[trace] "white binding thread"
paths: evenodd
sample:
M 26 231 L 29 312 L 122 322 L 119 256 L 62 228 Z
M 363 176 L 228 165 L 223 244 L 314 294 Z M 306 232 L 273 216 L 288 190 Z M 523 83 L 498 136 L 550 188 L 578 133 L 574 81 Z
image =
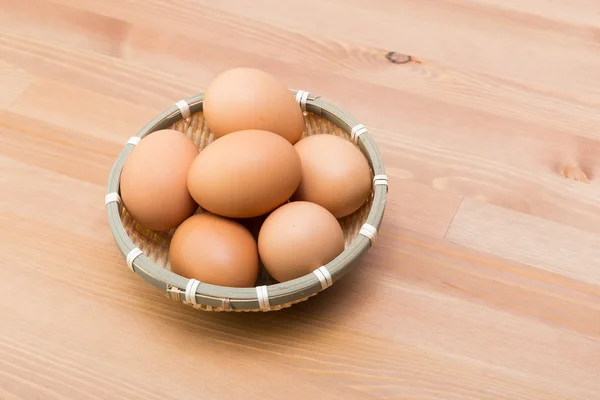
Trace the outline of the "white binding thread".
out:
M 313 273 L 317 278 L 320 282 L 321 286 L 323 290 L 327 288 L 328 287 L 327 284 L 326 279 L 323 275 L 321 271 L 318 269 L 317 269 L 313 271 Z
M 322 273 L 326 280 L 328 287 L 331 286 L 332 286 L 333 283 L 331 274 L 325 266 L 321 266 L 319 269 L 321 273 Z
M 377 234 L 377 230 L 374 226 L 365 223 L 361 228 L 359 232 L 359 234 L 364 236 L 368 238 L 370 240 L 371 244 L 372 245 L 373 245 L 375 238 Z
M 260 286 L 256 287 L 257 297 L 259 305 L 259 307 L 263 310 L 267 310 L 270 308 L 270 304 L 268 296 L 267 285 L 262 285 L 264 286 Z
M 374 186 L 383 185 L 385 185 L 387 190 L 388 186 L 388 179 L 387 175 L 383 174 L 379 174 L 381 175 L 375 175 L 373 179 L 373 182 Z
M 135 137 L 130 137 L 128 141 L 127 140 L 126 145 L 128 145 L 130 144 L 135 146 L 136 145 L 141 141 L 141 139 L 140 137 L 134 136 Z
M 197 289 L 199 285 L 201 282 L 197 280 L 193 279 L 190 279 L 187 284 L 186 286 L 185 297 L 186 302 L 196 305 L 197 305 L 197 301 L 196 297 Z
M 298 90 L 295 97 L 298 103 L 303 111 L 306 111 L 306 103 L 310 93 L 302 90 Z
M 226 311 L 227 310 L 232 310 L 233 308 L 231 304 L 231 300 L 228 298 L 221 298 L 221 302 L 222 304 L 221 308 Z
M 110 193 L 105 195 L 105 206 L 112 202 L 116 202 L 120 204 L 121 203 L 121 199 L 118 193 L 114 192 Z
M 133 264 L 134 260 L 139 256 L 143 254 L 143 253 L 138 247 L 134 248 L 127 254 L 126 259 L 127 264 L 131 271 L 135 272 Z
M 189 105 L 185 100 L 181 100 L 176 103 L 176 105 L 180 111 L 182 118 L 187 120 L 191 117 L 191 113 Z
M 359 125 L 354 126 L 351 131 L 351 138 L 354 142 L 358 142 L 358 138 L 362 135 L 368 133 L 368 132 L 367 128 L 363 125 L 361 124 L 357 124 Z
M 313 271 L 313 272 L 319 280 L 321 284 L 321 286 L 323 290 L 328 288 L 329 287 L 333 284 L 331 275 L 325 266 L 321 266 L 321 267 Z

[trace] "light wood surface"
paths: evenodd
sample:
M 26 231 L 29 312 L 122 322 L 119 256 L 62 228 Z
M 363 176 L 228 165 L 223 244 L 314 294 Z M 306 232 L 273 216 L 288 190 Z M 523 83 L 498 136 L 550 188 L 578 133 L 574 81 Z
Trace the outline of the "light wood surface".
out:
M 293 1 L 91 0 L 0 0 L 0 399 L 441 399 L 445 400 L 486 399 L 600 399 L 600 3 L 596 0 L 315 0 Z M 384 156 L 390 181 L 387 210 L 378 241 L 356 269 L 326 292 L 289 310 L 265 314 L 215 314 L 199 312 L 170 300 L 128 270 L 111 236 L 102 200 L 109 169 L 126 140 L 154 116 L 178 100 L 202 92 L 216 72 L 241 65 L 261 68 L 276 75 L 290 87 L 315 92 L 342 106 L 369 127 Z

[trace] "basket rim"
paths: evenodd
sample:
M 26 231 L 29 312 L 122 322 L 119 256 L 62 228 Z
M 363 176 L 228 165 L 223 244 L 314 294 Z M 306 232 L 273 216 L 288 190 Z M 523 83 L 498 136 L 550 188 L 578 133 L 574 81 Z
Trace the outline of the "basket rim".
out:
M 106 188 L 106 207 L 111 231 L 116 242 L 129 267 L 146 281 L 164 292 L 169 298 L 197 305 L 215 309 L 247 311 L 279 309 L 308 298 L 329 287 L 347 273 L 353 264 L 361 258 L 371 246 L 383 220 L 387 193 L 387 180 L 383 161 L 379 150 L 367 129 L 339 106 L 300 90 L 290 89 L 303 110 L 325 118 L 339 127 L 352 137 L 366 158 L 373 172 L 372 182 L 373 200 L 365 223 L 366 231 L 362 230 L 338 256 L 324 266 L 331 276 L 331 281 L 324 285 L 316 272 L 292 280 L 265 286 L 266 291 L 260 287 L 239 288 L 213 285 L 201 282 L 191 286 L 192 280 L 176 274 L 153 262 L 139 250 L 126 233 L 120 215 L 120 177 L 125 161 L 137 142 L 154 131 L 165 129 L 197 112 L 202 111 L 204 93 L 178 102 L 157 116 L 143 127 L 134 137 L 129 140 L 115 161 L 111 170 Z M 186 297 L 186 291 L 194 285 L 194 296 Z M 267 301 L 263 301 L 265 293 Z

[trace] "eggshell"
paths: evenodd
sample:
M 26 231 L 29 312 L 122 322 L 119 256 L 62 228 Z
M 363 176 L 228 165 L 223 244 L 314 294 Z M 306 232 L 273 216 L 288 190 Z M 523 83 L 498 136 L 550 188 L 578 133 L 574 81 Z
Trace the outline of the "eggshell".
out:
M 200 153 L 190 168 L 188 176 L 188 189 L 195 200 L 205 209 L 213 213 L 232 218 L 247 218 L 262 215 L 274 209 L 288 200 L 297 188 L 300 181 L 301 173 L 300 159 L 293 146 L 281 136 L 261 130 L 246 130 L 229 134 L 213 142 Z
M 133 149 L 126 159 L 120 178 L 120 193 L 124 206 L 132 216 L 142 227 L 159 231 L 172 229 L 178 225 L 197 210 L 198 206 L 187 190 L 187 173 L 199 151 L 196 145 L 186 135 L 174 130 L 167 129 L 154 132 L 143 138 Z
M 263 224 L 259 234 L 258 243 L 259 256 L 266 269 L 274 279 L 280 282 L 291 280 L 309 273 L 331 261 L 344 250 L 344 237 L 342 229 L 334 216 L 324 208 L 314 203 L 298 201 L 285 204 L 272 212 Z
M 368 162 L 360 150 L 351 142 L 340 137 L 327 134 L 319 134 L 304 138 L 294 146 L 300 157 L 302 168 L 302 178 L 297 191 L 294 195 L 294 200 L 301 200 L 313 202 L 327 208 L 337 219 L 346 216 L 357 210 L 366 202 L 371 191 L 371 174 Z
M 249 68 L 237 68 L 223 72 L 214 78 L 205 91 L 203 103 L 204 118 L 216 138 L 241 130 L 256 129 L 273 132 L 285 138 L 292 144 L 296 143 L 301 137 L 304 127 L 304 120 L 302 112 L 292 93 L 279 81 L 273 76 L 263 71 Z
M 249 287 L 253 286 L 258 276 L 259 268 L 257 245 L 250 232 L 237 222 L 208 213 L 199 213 L 185 220 L 176 230 L 171 241 L 169 255 L 172 272 L 188 278 L 193 278 L 205 283 L 233 287 Z

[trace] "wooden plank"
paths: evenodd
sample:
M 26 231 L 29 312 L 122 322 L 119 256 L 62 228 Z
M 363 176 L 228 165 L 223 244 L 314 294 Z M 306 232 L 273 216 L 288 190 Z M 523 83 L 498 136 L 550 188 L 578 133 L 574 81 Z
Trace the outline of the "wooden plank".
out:
M 23 352 L 35 352 L 36 369 L 43 376 L 55 374 L 55 381 L 68 385 L 85 373 L 84 388 L 97 383 L 101 390 L 113 386 L 115 371 L 125 382 L 122 392 L 145 381 L 151 373 L 156 393 L 161 394 L 169 380 L 180 381 L 205 370 L 195 364 L 207 358 L 235 357 L 234 363 L 247 363 L 263 369 L 268 365 L 279 365 L 283 371 L 297 370 L 290 377 L 316 383 L 335 381 L 376 398 L 410 395 L 424 397 L 442 393 L 445 399 L 493 399 L 508 396 L 513 399 L 559 399 L 589 393 L 595 381 L 585 380 L 595 365 L 587 364 L 570 372 L 561 380 L 583 379 L 582 385 L 569 386 L 548 381 L 579 360 L 585 351 L 594 352 L 598 344 L 559 327 L 564 318 L 553 317 L 556 327 L 547 327 L 540 322 L 487 308 L 486 300 L 473 304 L 474 292 L 469 297 L 447 285 L 442 294 L 410 277 L 410 270 L 427 266 L 425 262 L 395 273 L 394 277 L 377 273 L 391 261 L 372 251 L 365 265 L 313 300 L 281 313 L 241 315 L 236 316 L 197 312 L 167 299 L 132 273 L 115 257 L 116 249 L 97 248 L 84 237 L 21 216 L 17 229 L 0 229 L 1 242 L 20 251 L 20 235 L 31 235 L 30 240 L 40 243 L 38 251 L 30 253 L 28 265 L 8 274 L 9 268 L 0 281 L 4 293 L 13 297 L 29 276 L 36 275 L 36 297 L 24 305 L 18 322 L 0 327 L 0 338 L 9 326 L 8 339 L 0 342 L 11 347 L 18 341 Z M 555 370 L 535 370 L 535 366 L 554 356 L 553 335 L 580 350 L 564 359 L 566 366 Z M 91 310 L 69 326 L 48 316 L 38 316 L 38 304 L 44 297 L 53 299 L 67 319 L 85 309 Z M 540 361 L 518 353 L 519 344 L 528 340 L 510 329 L 511 324 L 536 330 L 540 336 L 533 350 Z M 163 362 L 171 367 L 150 372 L 128 367 L 136 356 L 152 366 L 162 354 L 170 354 Z M 118 327 L 120 342 L 102 350 L 98 347 L 104 340 L 101 332 L 106 324 Z M 580 312 L 592 316 L 599 296 L 586 298 L 580 294 L 569 301 L 581 306 Z M 21 329 L 32 320 L 55 335 L 45 338 L 22 334 Z M 155 340 L 155 331 L 161 332 L 160 346 L 149 352 L 142 343 Z M 246 375 L 228 363 L 228 379 Z M 60 367 L 48 372 L 45 365 L 50 361 L 58 362 L 57 354 L 62 354 Z M 462 331 L 469 326 L 474 333 L 455 336 L 446 334 L 448 329 Z M 494 327 L 494 336 L 472 337 L 478 332 L 486 332 L 490 324 Z M 455 257 L 447 257 L 443 269 L 462 262 Z M 515 305 L 532 288 L 525 286 L 514 300 Z M 97 260 L 108 253 L 114 262 L 97 264 Z M 380 240 L 388 246 L 399 242 L 387 235 Z M 404 252 L 401 259 L 410 264 L 417 259 Z M 33 368 L 15 359 L 22 353 L 15 353 L 12 359 L 15 365 Z M 453 341 L 453 346 L 440 350 L 444 338 Z M 195 368 L 181 370 L 173 364 L 177 361 Z M 421 249 L 421 257 L 436 257 L 434 252 Z M 72 363 L 84 368 L 79 374 L 71 372 Z M 63 349 L 62 337 L 69 338 L 70 348 Z M 579 326 L 567 326 L 571 329 L 591 335 Z M 49 256 L 54 261 L 55 269 L 46 267 Z M 515 280 L 504 275 L 504 280 L 510 287 Z M 98 341 L 99 345 L 91 349 L 85 343 Z M 16 220 L 13 215 L 4 215 L 9 220 Z M 472 266 L 464 263 L 465 273 Z M 65 237 L 71 245 L 64 248 Z M 550 294 L 561 293 L 554 287 Z M 515 369 L 502 367 L 506 362 Z M 452 272 L 457 279 L 461 271 Z M 12 256 L 3 262 L 12 263 Z M 89 359 L 98 353 L 97 360 Z
M 447 2 L 434 0 L 420 1 L 406 0 L 386 3 L 374 8 L 363 1 L 347 2 L 342 6 L 335 2 L 323 2 L 312 0 L 287 6 L 267 0 L 260 1 L 253 7 L 247 7 L 243 0 L 235 0 L 226 3 L 206 2 L 196 8 L 196 12 L 201 12 L 201 7 L 217 8 L 247 18 L 272 24 L 279 27 L 284 26 L 302 32 L 306 21 L 311 20 L 311 35 L 345 38 L 359 43 L 444 63 L 450 66 L 507 78 L 514 81 L 596 103 L 600 100 L 599 77 L 595 72 L 600 66 L 600 56 L 593 42 L 569 37 L 570 29 L 526 24 L 513 14 L 504 15 L 488 8 L 482 9 L 463 2 Z M 421 21 L 427 21 L 430 28 L 425 35 Z M 331 15 L 336 15 L 337 24 L 331 23 Z M 495 51 L 488 51 L 492 45 Z
M 60 289 L 45 279 L 33 280 L 26 271 L 2 265 L 0 269 L 0 286 L 4 294 L 10 298 L 18 298 L 22 287 L 35 294 L 20 306 L 20 317 L 3 307 L 0 311 L 3 323 L 0 327 L 0 383 L 20 399 L 36 397 L 68 399 L 84 397 L 94 399 L 176 399 L 197 397 L 199 392 L 205 398 L 218 398 L 226 393 L 238 398 L 277 398 L 286 390 L 290 377 L 303 382 L 288 395 L 293 399 L 313 398 L 370 400 L 375 398 L 365 393 L 328 382 L 326 378 L 273 363 L 255 350 L 232 347 L 209 326 L 199 327 L 190 320 L 191 312 L 181 319 L 140 312 L 128 307 L 115 308 L 96 297 L 81 295 L 75 302 L 68 287 Z M 248 369 L 264 371 L 248 381 L 242 381 L 232 384 L 232 379 L 248 374 Z M 32 325 L 53 335 L 37 335 L 29 330 Z M 118 336 L 119 340 L 108 339 L 105 333 L 108 326 Z M 63 318 L 57 319 L 52 315 L 59 309 Z M 53 299 L 53 306 L 48 308 L 47 298 Z M 207 363 L 206 359 L 219 360 L 224 362 Z M 329 388 L 324 392 L 321 385 L 326 383 Z M 150 341 L 154 341 L 156 346 L 145 346 Z M 136 307 L 143 311 L 143 303 Z
M 432 290 L 509 313 L 571 330 L 580 334 L 593 337 L 600 336 L 600 326 L 597 322 L 600 317 L 600 287 L 596 286 L 543 269 L 532 268 L 527 265 L 455 244 L 446 240 L 439 240 L 407 230 L 400 226 L 392 225 L 382 230 L 377 245 L 386 249 L 378 253 L 372 252 L 367 257 L 369 268 L 381 274 L 424 289 Z M 562 310 L 557 316 L 557 310 Z
M 401 131 L 372 129 L 382 150 L 387 167 L 405 171 L 413 182 L 434 187 L 441 192 L 450 192 L 569 225 L 577 228 L 600 233 L 600 211 L 597 199 L 600 195 L 600 188 L 597 178 L 600 165 L 593 158 L 600 149 L 599 142 L 589 142 L 590 146 L 586 148 L 567 136 L 556 135 L 544 130 L 529 130 L 529 134 L 540 133 L 537 137 L 526 138 L 517 134 L 518 125 L 506 120 L 489 117 L 476 118 L 474 113 L 446 107 L 437 108 L 437 120 L 427 123 L 428 115 L 417 111 L 416 106 L 413 112 L 407 111 L 401 125 Z M 381 102 L 380 111 L 384 114 L 391 106 Z M 510 139 L 504 134 L 512 131 L 516 135 Z M 363 98 L 364 103 L 370 103 L 371 98 Z M 562 143 L 561 150 L 556 150 L 557 143 Z
M 265 27 L 258 23 L 250 23 L 234 16 L 219 19 L 221 25 L 210 22 L 209 17 L 220 17 L 224 15 L 208 12 L 198 16 L 209 25 L 193 23 L 189 28 L 177 27 L 180 32 L 190 33 L 192 28 L 202 32 L 193 36 L 184 36 L 170 29 L 167 33 L 148 28 L 132 29 L 127 42 L 126 58 L 147 67 L 158 68 L 167 72 L 177 70 L 178 74 L 191 75 L 200 69 L 195 65 L 206 67 L 207 63 L 223 62 L 221 54 L 227 53 L 224 45 L 242 50 L 253 47 L 261 47 L 261 58 L 266 54 L 270 57 L 300 64 L 309 63 L 319 69 L 337 68 L 338 73 L 353 79 L 362 78 L 379 85 L 390 86 L 409 93 L 463 105 L 506 117 L 521 119 L 543 125 L 552 132 L 558 127 L 569 133 L 597 139 L 598 135 L 596 127 L 600 121 L 600 108 L 582 104 L 575 107 L 573 102 L 542 92 L 533 92 L 528 88 L 484 75 L 450 69 L 443 65 L 424 60 L 405 66 L 390 66 L 382 50 L 362 47 L 350 42 L 337 42 L 325 39 L 314 42 L 299 34 L 281 29 L 277 30 L 278 35 L 264 35 Z M 203 33 L 214 33 L 218 30 L 234 29 L 241 24 L 240 32 L 245 34 L 242 41 L 240 35 L 230 34 L 216 46 L 204 38 Z M 310 46 L 318 50 L 318 58 L 312 59 L 288 46 L 285 53 L 281 53 L 281 43 L 296 42 L 301 47 Z M 139 11 L 128 16 L 134 22 L 145 21 Z M 213 75 L 203 73 L 199 85 L 205 85 Z M 120 38 L 114 38 L 114 46 L 124 44 Z M 63 20 L 57 18 L 53 26 L 59 27 Z M 248 53 L 242 53 L 243 58 L 252 55 Z M 28 23 L 35 27 L 35 19 Z M 95 40 L 91 32 L 89 40 Z M 163 25 L 169 22 L 161 20 Z M 181 61 L 174 63 L 174 59 Z
M 171 106 L 173 99 L 187 98 L 198 92 L 188 87 L 187 81 L 174 74 L 166 74 L 143 68 L 135 67 L 119 59 L 79 49 L 71 49 L 60 44 L 30 39 L 25 36 L 16 35 L 4 31 L 0 36 L 0 57 L 6 59 L 19 66 L 31 74 L 53 81 L 61 81 L 67 76 L 69 85 L 81 87 L 91 91 L 126 101 L 154 108 L 161 111 Z
M 34 0 L 25 2 L 10 0 L 0 0 L 0 7 L 3 11 L 0 15 L 0 25 L 2 30 L 14 33 L 18 32 L 27 37 L 33 38 L 43 34 L 43 40 L 93 51 L 101 54 L 112 55 L 119 55 L 122 49 L 120 43 L 127 35 L 130 29 L 130 25 L 121 20 L 102 16 L 77 9 L 61 6 L 44 1 Z
M 387 169 L 389 184 L 388 198 L 386 206 L 386 216 L 383 230 L 392 229 L 407 229 L 429 235 L 438 238 L 443 238 L 462 200 L 461 196 L 454 193 L 436 190 L 428 186 L 415 183 L 412 179 L 407 179 L 405 174 L 401 179 L 401 174 L 409 172 L 392 167 Z
M 543 219 L 512 211 L 469 199 L 465 199 L 451 225 L 446 238 L 451 241 L 467 246 L 474 249 L 540 268 L 596 285 L 600 285 L 600 270 L 595 260 L 600 260 L 600 235 L 579 230 Z
M 169 72 L 176 70 L 181 74 L 193 76 L 198 83 L 212 76 L 200 70 L 210 65 L 227 65 L 227 58 L 232 48 L 236 50 L 236 62 L 260 62 L 263 66 L 266 61 L 246 61 L 247 58 L 268 58 L 322 71 L 335 70 L 337 75 L 351 79 L 371 82 L 386 87 L 390 87 L 416 95 L 439 99 L 454 104 L 460 104 L 490 113 L 521 119 L 555 129 L 559 127 L 573 134 L 598 139 L 598 133 L 596 128 L 600 122 L 600 109 L 597 104 L 586 104 L 543 90 L 534 90 L 528 83 L 522 84 L 481 73 L 474 73 L 464 66 L 450 66 L 442 61 L 438 62 L 422 57 L 400 66 L 389 62 L 403 55 L 396 54 L 390 58 L 390 51 L 379 47 L 368 46 L 346 39 L 323 37 L 314 38 L 290 29 L 288 25 L 255 21 L 224 11 L 207 8 L 198 9 L 160 5 L 149 10 L 142 3 L 129 2 L 124 5 L 131 11 L 124 15 L 106 3 L 68 1 L 69 6 L 100 13 L 108 18 L 125 17 L 133 26 L 125 42 L 119 42 L 128 49 L 121 56 L 135 63 Z M 175 19 L 183 19 L 182 23 L 173 26 L 171 20 L 159 17 L 167 12 Z M 254 48 L 260 49 L 259 54 L 248 51 Z M 218 44 L 212 39 L 220 33 Z M 194 19 L 187 18 L 190 12 L 194 12 Z M 56 19 L 55 25 L 60 26 L 62 19 Z M 216 73 L 217 67 L 211 67 L 212 73 Z
M 21 400 L 13 394 L 8 392 L 7 390 L 0 388 L 0 395 L 3 400 Z
M 316 301 L 300 306 L 308 319 L 315 315 L 323 322 L 343 316 L 344 326 L 391 337 L 394 343 L 449 355 L 460 363 L 481 362 L 486 375 L 526 381 L 540 391 L 533 398 L 562 398 L 594 396 L 600 388 L 600 383 L 594 379 L 599 359 L 591 354 L 600 354 L 598 301 L 600 292 L 596 287 L 546 272 L 531 275 L 529 267 L 504 261 L 487 253 L 477 253 L 462 247 L 451 245 L 406 231 L 396 230 L 393 234 L 386 230 L 376 245 L 386 249 L 368 252 L 363 265 Z M 517 392 L 519 385 L 513 382 L 509 398 L 527 398 L 526 394 Z M 544 368 L 555 356 L 561 359 L 561 365 L 553 364 L 553 368 Z M 545 293 L 528 305 L 534 293 Z M 578 382 L 586 382 L 584 388 Z M 575 311 L 570 315 L 567 309 Z
M 600 21 L 597 17 L 600 13 L 600 8 L 597 2 L 593 0 L 577 0 L 568 2 L 564 2 L 549 0 L 523 1 L 519 0 L 507 0 L 500 2 L 492 0 L 467 0 L 470 2 L 480 6 L 482 9 L 487 8 L 491 10 L 498 9 L 514 12 L 524 13 L 532 17 L 541 17 L 551 21 L 564 22 L 574 25 L 577 27 L 596 28 L 600 28 Z M 594 30 L 581 30 L 582 35 L 588 33 L 592 37 Z
M 157 115 L 157 111 L 149 108 L 101 95 L 66 84 L 47 80 L 37 79 L 9 109 L 13 113 L 29 117 L 34 116 L 38 120 L 51 123 L 60 127 L 77 131 L 83 135 L 112 142 L 125 144 L 128 138 L 136 135 L 139 130 Z
M 88 137 L 82 141 L 80 133 L 6 111 L 0 111 L 0 155 L 6 157 L 25 162 L 29 165 L 52 171 L 80 180 L 104 186 L 112 164 L 124 145 L 105 141 L 99 138 Z
M 59 228 L 70 228 L 75 232 L 91 238 L 98 238 L 98 228 L 97 224 L 101 219 L 105 228 L 109 228 L 105 222 L 104 207 L 104 187 L 79 180 L 41 168 L 29 165 L 24 162 L 0 156 L 0 185 L 6 189 L 6 195 L 0 196 L 0 209 L 9 210 L 14 214 L 34 218 Z M 96 214 L 96 219 L 89 219 L 92 214 Z M 105 243 L 110 238 L 105 236 Z
M 33 77 L 23 70 L 0 59 L 0 109 L 6 109 L 24 92 L 33 80 Z
M 519 317 L 518 313 L 492 309 L 488 304 L 476 304 L 477 299 L 467 295 L 460 299 L 450 295 L 444 295 L 428 287 L 415 286 L 401 276 L 396 279 L 386 276 L 379 279 L 375 273 L 363 274 L 352 275 L 352 282 L 341 284 L 339 290 L 324 293 L 326 306 L 316 301 L 306 305 L 307 316 L 313 316 L 321 311 L 319 320 L 326 321 L 343 315 L 344 325 L 359 330 L 367 330 L 386 337 L 404 347 L 423 349 L 429 354 L 439 353 L 452 358 L 460 366 L 479 364 L 482 376 L 468 378 L 470 383 L 464 387 L 471 388 L 480 384 L 484 375 L 509 380 L 513 383 L 488 382 L 487 387 L 490 398 L 502 398 L 502 390 L 510 390 L 509 398 L 580 398 L 594 397 L 600 388 L 596 375 L 600 345 L 597 334 L 590 338 L 528 317 Z M 594 326 L 597 332 L 597 311 L 588 315 L 588 326 Z M 389 374 L 403 370 L 391 364 Z M 534 395 L 528 394 L 523 386 L 533 388 Z M 554 322 L 562 318 L 562 312 L 553 316 Z M 346 307 L 353 298 L 352 307 Z M 399 392 L 387 394 L 401 396 Z M 402 259 L 393 258 L 397 264 Z M 558 358 L 562 363 L 553 363 Z

